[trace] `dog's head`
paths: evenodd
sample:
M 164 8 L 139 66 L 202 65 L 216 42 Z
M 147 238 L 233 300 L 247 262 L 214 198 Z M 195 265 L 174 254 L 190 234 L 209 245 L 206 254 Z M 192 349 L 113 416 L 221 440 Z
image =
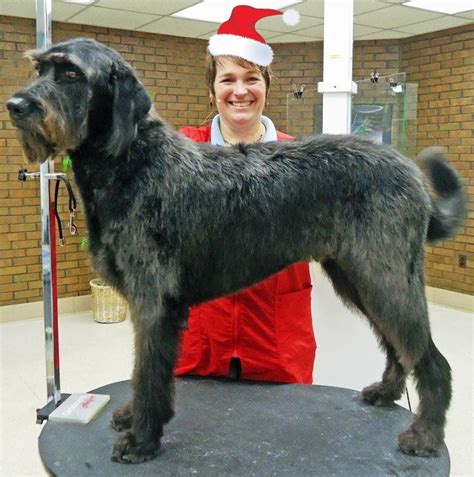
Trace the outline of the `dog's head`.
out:
M 91 39 L 74 39 L 56 45 L 46 51 L 33 50 L 26 53 L 38 72 L 38 78 L 30 85 L 14 94 L 6 103 L 12 122 L 17 129 L 19 139 L 27 159 L 31 162 L 41 162 L 63 151 L 74 151 L 86 141 L 90 141 L 106 155 L 118 156 L 127 150 L 135 135 L 137 123 L 146 116 L 151 107 L 151 101 L 143 86 L 136 77 L 131 67 L 113 50 Z

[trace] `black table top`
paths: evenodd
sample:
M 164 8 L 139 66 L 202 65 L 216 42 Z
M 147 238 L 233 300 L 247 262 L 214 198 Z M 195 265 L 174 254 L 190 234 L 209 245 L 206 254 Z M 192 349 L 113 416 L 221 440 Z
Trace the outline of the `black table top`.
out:
M 98 417 L 87 425 L 47 422 L 39 438 L 39 451 L 44 464 L 50 473 L 60 476 L 131 476 L 138 477 L 151 475 L 170 476 L 340 476 L 346 477 L 395 475 L 400 476 L 448 476 L 450 467 L 447 447 L 443 448 L 439 458 L 424 458 L 404 455 L 398 448 L 398 435 L 408 427 L 414 417 L 409 411 L 397 405 L 387 408 L 373 407 L 363 402 L 359 391 L 324 386 L 294 385 L 192 378 L 177 378 L 176 383 L 176 417 L 165 427 L 160 454 L 156 459 L 137 465 L 118 464 L 110 460 L 112 447 L 117 435 L 109 424 L 113 410 L 128 400 L 131 394 L 129 381 L 115 383 L 90 391 L 99 394 L 111 394 L 111 400 Z

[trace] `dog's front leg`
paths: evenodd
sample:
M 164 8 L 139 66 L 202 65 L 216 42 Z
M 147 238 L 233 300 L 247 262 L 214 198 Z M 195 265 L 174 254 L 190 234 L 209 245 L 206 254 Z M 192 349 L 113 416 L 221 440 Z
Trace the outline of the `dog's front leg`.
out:
M 168 309 L 162 315 L 152 318 L 139 316 L 134 318 L 135 336 L 135 364 L 132 381 L 133 395 L 130 405 L 131 417 L 131 427 L 119 436 L 113 448 L 112 461 L 124 463 L 139 463 L 154 458 L 158 453 L 164 425 L 173 417 L 173 399 L 174 395 L 173 376 L 173 370 L 176 358 L 179 336 L 180 324 L 185 317 L 183 309 Z

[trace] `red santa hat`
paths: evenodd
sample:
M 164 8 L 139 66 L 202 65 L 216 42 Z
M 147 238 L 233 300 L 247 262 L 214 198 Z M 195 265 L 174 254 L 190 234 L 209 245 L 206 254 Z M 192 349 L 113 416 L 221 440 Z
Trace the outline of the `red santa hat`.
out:
M 256 22 L 263 18 L 275 15 L 283 15 L 283 19 L 286 24 L 293 26 L 299 22 L 300 17 L 298 12 L 294 10 L 288 10 L 284 12 L 272 9 L 260 9 L 245 5 L 241 5 L 233 8 L 230 18 L 220 26 L 216 34 L 210 38 L 208 49 L 211 55 L 216 56 L 236 56 L 261 66 L 267 66 L 272 62 L 273 56 L 273 52 L 270 46 L 266 43 L 264 39 L 255 29 Z

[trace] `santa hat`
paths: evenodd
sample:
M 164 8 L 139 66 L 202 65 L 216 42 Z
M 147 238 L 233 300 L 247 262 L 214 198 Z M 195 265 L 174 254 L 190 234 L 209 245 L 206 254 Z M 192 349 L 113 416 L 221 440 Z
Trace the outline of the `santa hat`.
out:
M 293 26 L 299 22 L 300 17 L 298 12 L 294 10 L 288 10 L 284 12 L 272 9 L 259 9 L 245 5 L 241 5 L 233 8 L 230 18 L 220 26 L 216 34 L 210 38 L 208 49 L 212 56 L 236 56 L 261 66 L 267 66 L 272 62 L 273 56 L 273 52 L 270 46 L 266 43 L 264 39 L 255 29 L 256 22 L 263 18 L 275 15 L 283 15 L 283 19 L 286 24 Z

